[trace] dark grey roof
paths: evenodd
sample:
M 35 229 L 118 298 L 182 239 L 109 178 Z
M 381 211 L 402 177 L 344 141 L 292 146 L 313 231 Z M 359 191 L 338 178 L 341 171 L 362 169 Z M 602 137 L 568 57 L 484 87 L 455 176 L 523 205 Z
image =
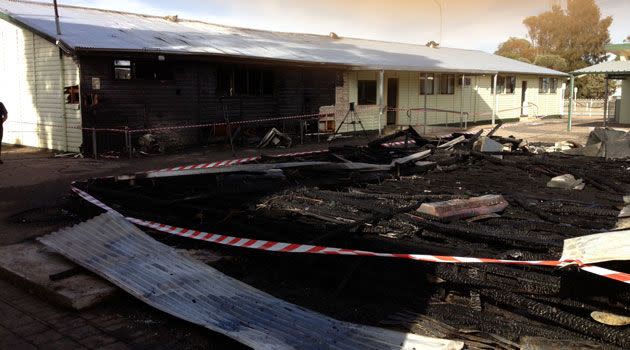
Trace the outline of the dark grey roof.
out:
M 173 54 L 191 54 L 214 55 L 321 64 L 341 65 L 354 69 L 376 69 L 446 72 L 487 73 L 503 72 L 542 75 L 566 75 L 564 73 L 480 51 L 449 48 L 431 48 L 421 45 L 349 38 L 332 38 L 328 36 L 267 31 L 239 28 L 181 19 L 175 21 L 160 17 L 70 6 L 61 6 L 59 10 L 62 34 L 59 40 L 72 51 L 91 50 L 157 52 Z M 0 0 L 0 11 L 9 19 L 22 24 L 50 38 L 57 38 L 52 5 L 24 1 Z

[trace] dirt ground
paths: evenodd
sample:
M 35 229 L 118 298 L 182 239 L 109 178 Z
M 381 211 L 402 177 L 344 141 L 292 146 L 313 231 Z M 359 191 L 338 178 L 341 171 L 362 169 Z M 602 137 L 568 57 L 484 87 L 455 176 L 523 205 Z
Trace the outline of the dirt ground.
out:
M 260 154 L 260 150 L 239 150 L 235 156 L 228 149 L 210 150 L 200 150 L 179 154 L 132 159 L 108 159 L 100 160 L 76 158 L 57 158 L 53 152 L 24 147 L 4 146 L 2 157 L 4 164 L 0 165 L 0 245 L 9 245 L 37 237 L 68 225 L 68 216 L 59 215 L 59 220 L 28 220 L 29 217 L 54 217 L 67 201 L 70 185 L 72 181 L 93 177 L 138 172 L 165 167 L 252 156 Z M 601 126 L 601 122 L 597 119 L 585 117 L 575 117 L 572 133 L 566 132 L 566 119 L 551 119 L 547 120 L 531 119 L 504 125 L 495 135 L 512 136 L 525 139 L 530 142 L 542 142 L 551 143 L 564 140 L 569 140 L 584 144 L 589 133 L 596 127 Z M 14 339 L 14 343 L 0 344 L 1 349 L 6 345 L 17 344 L 21 341 L 37 347 L 32 338 L 42 334 L 21 335 L 16 331 L 0 323 L 0 338 Z M 133 329 L 122 342 L 120 348 L 129 347 L 142 347 L 151 345 L 133 339 L 144 339 L 155 333 L 153 329 L 139 330 Z M 25 300 L 32 297 L 22 290 L 11 287 L 12 294 L 3 299 L 0 294 L 0 305 L 20 310 L 20 306 L 17 300 Z M 119 323 L 123 324 L 129 320 L 128 316 L 121 315 L 120 306 L 116 307 L 99 306 L 98 311 L 100 316 L 123 319 Z M 213 337 L 204 338 L 204 329 L 193 328 L 193 332 L 203 345 L 225 342 L 225 339 Z M 138 302 L 125 298 L 124 303 L 127 313 L 142 312 L 152 312 Z M 293 148 L 288 152 L 295 152 L 328 148 L 328 143 L 303 145 Z M 85 313 L 69 313 L 64 309 L 55 311 L 70 319 L 79 320 L 86 318 Z M 438 135 L 461 130 L 453 128 L 432 128 L 429 134 Z M 162 323 L 169 317 L 158 313 L 150 316 Z M 287 153 L 286 149 L 264 150 L 265 154 Z M 488 130 L 490 125 L 473 126 L 469 131 L 474 132 L 482 128 Z M 185 323 L 176 323 L 175 327 L 186 328 Z M 352 143 L 363 142 L 367 140 L 356 140 Z M 63 335 L 64 330 L 56 330 Z

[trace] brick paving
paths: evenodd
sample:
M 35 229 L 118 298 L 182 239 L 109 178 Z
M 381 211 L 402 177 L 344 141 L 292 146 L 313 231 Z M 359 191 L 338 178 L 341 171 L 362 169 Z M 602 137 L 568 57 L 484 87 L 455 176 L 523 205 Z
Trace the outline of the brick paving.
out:
M 135 349 L 211 349 L 241 348 L 243 347 L 227 338 L 207 330 L 170 317 L 153 310 L 132 299 L 121 298 L 82 312 L 67 310 L 47 303 L 0 279 L 0 345 L 0 349 L 20 350 L 25 349 L 103 349 L 112 350 Z

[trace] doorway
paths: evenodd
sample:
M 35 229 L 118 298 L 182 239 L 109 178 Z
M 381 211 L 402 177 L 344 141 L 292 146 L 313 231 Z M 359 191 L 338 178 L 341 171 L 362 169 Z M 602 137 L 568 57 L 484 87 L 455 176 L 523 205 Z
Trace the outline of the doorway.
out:
M 522 81 L 521 101 L 521 116 L 527 116 L 528 114 L 528 109 L 526 105 L 526 95 L 527 85 L 527 81 Z
M 389 78 L 387 81 L 388 86 L 387 89 L 387 109 L 388 107 L 387 116 L 387 125 L 396 125 L 397 121 L 397 116 L 398 112 L 396 110 L 390 111 L 390 109 L 394 109 L 398 108 L 398 99 L 399 83 L 398 78 Z

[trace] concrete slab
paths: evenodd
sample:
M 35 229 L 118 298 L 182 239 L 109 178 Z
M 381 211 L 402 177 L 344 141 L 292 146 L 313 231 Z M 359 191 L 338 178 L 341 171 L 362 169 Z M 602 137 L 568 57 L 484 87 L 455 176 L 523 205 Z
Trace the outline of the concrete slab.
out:
M 115 286 L 95 276 L 90 275 L 75 264 L 55 253 L 50 252 L 42 244 L 35 242 L 26 242 L 18 244 L 0 247 L 0 277 L 9 280 L 27 289 L 33 293 L 47 300 L 72 309 L 79 310 L 93 306 L 105 300 L 115 294 L 119 290 Z

